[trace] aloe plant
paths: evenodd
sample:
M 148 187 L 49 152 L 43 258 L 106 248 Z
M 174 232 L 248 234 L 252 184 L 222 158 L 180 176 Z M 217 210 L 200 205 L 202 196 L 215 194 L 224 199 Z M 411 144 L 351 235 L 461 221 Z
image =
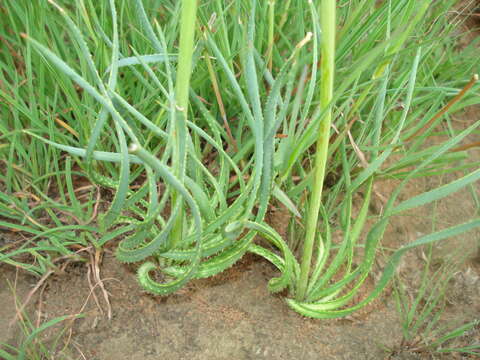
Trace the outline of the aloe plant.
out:
M 264 155 L 263 114 L 255 87 L 257 80 L 252 47 L 245 49 L 246 67 L 250 69 L 246 81 L 253 84 L 247 101 L 231 69 L 225 65 L 226 74 L 242 102 L 244 112 L 255 138 L 254 163 L 242 170 L 223 148 L 221 135 L 225 130 L 221 129 L 208 111 L 189 90 L 189 80 L 194 61 L 199 61 L 194 54 L 194 35 L 196 2 L 187 1 L 182 4 L 179 55 L 174 57 L 178 62 L 175 77 L 162 30 L 157 26 L 158 36 L 149 22 L 141 1 L 136 1 L 137 17 L 152 45 L 160 53 L 120 59 L 118 48 L 118 34 L 113 33 L 112 60 L 108 70 L 109 84 L 103 83 L 93 62 L 87 62 L 90 73 L 96 78 L 96 87 L 46 47 L 26 35 L 27 40 L 46 58 L 99 102 L 102 106 L 87 149 L 75 148 L 39 138 L 49 144 L 73 155 L 86 157 L 87 161 L 96 160 L 120 163 L 120 180 L 113 181 L 89 168 L 92 179 L 102 185 L 114 189 L 116 194 L 109 211 L 102 216 L 100 231 L 105 231 L 114 225 L 116 237 L 136 229 L 134 233 L 121 241 L 116 252 L 118 259 L 125 262 L 139 262 L 151 256 L 157 257 L 157 262 L 147 261 L 138 270 L 139 281 L 149 291 L 159 294 L 167 294 L 176 290 L 193 277 L 205 277 L 213 275 L 232 265 L 247 251 L 255 233 L 250 232 L 237 242 L 230 236 L 223 236 L 227 223 L 250 216 L 259 196 L 263 199 L 263 204 L 255 217 L 258 222 L 263 220 L 270 191 L 268 171 L 262 164 L 269 159 Z M 140 64 L 154 80 L 165 98 L 167 111 L 170 120 L 166 132 L 136 110 L 115 90 L 119 68 Z M 91 150 L 98 138 L 98 134 L 109 115 L 114 121 L 121 151 L 114 153 Z M 218 179 L 202 164 L 194 142 L 203 141 L 218 152 L 220 168 Z M 141 134 L 131 120 L 137 121 L 162 141 L 163 157 L 155 157 L 155 152 L 144 147 Z M 188 119 L 189 96 L 196 100 L 210 127 L 209 134 Z M 80 30 L 61 7 L 56 6 L 63 16 L 84 57 L 90 59 L 90 53 Z M 128 185 L 132 180 L 132 167 L 139 163 L 146 168 L 146 183 L 137 191 L 128 190 Z M 164 88 L 147 63 L 160 61 L 165 64 L 168 88 Z M 149 273 L 161 263 L 165 272 L 175 278 L 165 284 L 156 283 Z M 232 186 L 238 186 L 242 193 L 229 205 L 225 195 Z M 226 64 L 216 45 L 207 35 L 207 46 Z M 162 212 L 166 209 L 168 196 L 171 196 L 169 219 L 163 219 Z M 156 188 L 159 179 L 168 186 L 161 196 Z M 114 25 L 116 21 L 115 2 L 111 1 L 110 6 Z M 248 36 L 253 40 L 254 8 Z M 252 112 L 247 104 L 249 100 L 258 103 Z M 234 184 L 229 183 L 232 171 L 238 179 Z M 109 236 L 97 242 L 98 247 L 114 236 Z M 184 203 L 188 205 L 190 217 L 185 217 Z M 243 177 L 252 170 L 252 175 L 246 183 Z M 131 212 L 135 217 L 122 216 L 121 212 Z M 132 144 L 127 154 L 127 137 Z M 278 99 L 279 88 L 271 101 Z M 177 85 L 173 90 L 174 77 Z M 171 158 L 172 165 L 166 165 Z M 33 133 L 28 132 L 32 136 L 39 137 Z
M 281 274 L 269 282 L 270 291 L 288 290 L 287 304 L 305 316 L 324 318 L 348 315 L 379 296 L 392 277 L 401 254 L 415 246 L 440 241 L 480 225 L 477 219 L 423 237 L 393 253 L 376 288 L 362 301 L 351 303 L 371 271 L 382 236 L 393 216 L 441 198 L 478 181 L 480 174 L 476 169 L 456 181 L 399 203 L 399 195 L 407 183 L 416 177 L 434 174 L 460 161 L 457 169 L 466 171 L 478 166 L 456 145 L 477 129 L 477 123 L 460 132 L 448 131 L 445 143 L 428 147 L 423 144 L 447 112 L 479 101 L 469 94 L 478 90 L 475 77 L 461 96 L 456 96 L 479 61 L 465 54 L 464 66 L 452 66 L 450 58 L 437 64 L 438 39 L 447 38 L 451 28 L 439 20 L 431 23 L 455 3 L 405 0 L 393 1 L 356 0 L 341 8 L 334 0 L 270 2 L 236 0 L 225 3 L 217 0 L 198 6 L 197 1 L 165 2 L 158 14 L 152 10 L 154 2 L 112 0 L 99 6 L 104 17 L 99 21 L 94 3 L 74 17 L 68 7 L 51 2 L 74 46 L 66 46 L 61 31 L 37 32 L 28 24 L 42 19 L 28 19 L 25 49 L 39 58 L 27 64 L 30 74 L 38 67 L 41 80 L 53 65 L 59 80 L 53 95 L 40 98 L 45 109 L 59 101 L 73 107 L 72 125 L 48 117 L 45 125 L 22 97 L 36 98 L 33 84 L 18 98 L 0 89 L 17 119 L 8 157 L 26 162 L 22 141 L 47 154 L 56 168 L 47 170 L 31 164 L 31 173 L 43 174 L 31 186 L 46 203 L 33 209 L 13 195 L 22 180 L 11 164 L 4 179 L 8 193 L 0 196 L 2 211 L 9 220 L 0 225 L 31 233 L 35 244 L 0 255 L 0 259 L 40 274 L 53 264 L 51 257 L 41 255 L 57 249 L 71 255 L 69 245 L 78 241 L 101 248 L 105 243 L 119 238 L 116 255 L 121 262 L 139 263 L 138 280 L 146 290 L 163 296 L 177 290 L 191 279 L 213 276 L 231 266 L 248 251 L 264 257 L 278 268 Z M 93 192 L 84 204 L 77 199 L 72 176 L 83 176 L 114 194 L 106 209 L 97 217 Z M 380 177 L 399 180 L 381 214 L 375 214 L 374 225 L 367 227 L 374 182 Z M 270 205 L 280 201 L 291 212 L 289 239 L 282 238 L 265 220 Z M 48 196 L 48 174 L 53 173 L 62 199 L 56 202 Z M 15 256 L 26 252 L 38 255 L 40 265 L 30 266 L 17 261 Z M 13 24 L 25 17 L 25 9 L 13 2 L 8 4 Z M 43 207 L 56 228 L 38 222 L 30 214 L 43 214 Z M 62 223 L 58 212 L 73 214 L 74 225 Z M 353 213 L 353 198 L 363 195 L 359 212 Z M 267 239 L 269 246 L 253 241 L 257 233 Z M 340 244 L 332 240 L 333 231 L 343 234 Z M 161 271 L 164 282 L 158 282 L 151 272 Z M 67 152 L 72 158 L 60 162 L 60 152 Z M 452 78 L 441 66 L 456 68 Z M 335 184 L 326 186 L 328 176 L 336 176 Z M 12 86 L 8 91 L 24 91 L 21 86 Z M 136 31 L 123 31 L 125 22 Z M 41 11 L 53 15 L 52 6 Z M 74 161 L 81 170 L 71 170 Z M 60 125 L 68 134 L 55 130 Z M 395 162 L 387 162 L 395 154 Z
M 353 266 L 355 251 L 360 236 L 365 227 L 372 194 L 372 187 L 376 172 L 396 146 L 399 141 L 402 128 L 411 105 L 417 70 L 421 54 L 419 48 L 410 76 L 404 112 L 389 148 L 381 154 L 374 149 L 369 165 L 352 181 L 352 173 L 345 149 L 345 142 L 340 144 L 346 193 L 342 203 L 341 217 L 341 227 L 344 237 L 334 255 L 328 213 L 323 209 L 322 213 L 324 229 L 323 235 L 316 237 L 319 214 L 322 207 L 322 190 L 325 177 L 325 170 L 329 155 L 330 133 L 334 92 L 336 13 L 336 2 L 332 0 L 322 0 L 320 4 L 320 22 L 322 34 L 320 88 L 320 110 L 322 117 L 317 132 L 316 152 L 312 172 L 312 184 L 300 265 L 296 261 L 292 253 L 285 250 L 288 246 L 283 243 L 279 248 L 284 257 L 279 259 L 271 254 L 265 255 L 266 249 L 254 251 L 273 261 L 282 273 L 282 279 L 289 279 L 283 284 L 290 287 L 291 298 L 286 301 L 293 309 L 306 316 L 321 318 L 345 316 L 367 304 L 378 296 L 393 276 L 395 267 L 402 254 L 410 248 L 423 244 L 435 242 L 457 233 L 470 230 L 480 224 L 477 220 L 421 238 L 403 247 L 393 254 L 374 290 L 364 299 L 355 304 L 348 305 L 355 296 L 372 269 L 377 248 L 391 217 L 401 212 L 436 200 L 458 190 L 464 184 L 477 181 L 479 173 L 475 171 L 463 178 L 438 189 L 423 194 L 403 202 L 395 206 L 395 202 L 401 190 L 413 176 L 473 130 L 478 127 L 478 122 L 445 144 L 432 155 L 417 165 L 417 169 L 407 176 L 391 196 L 376 224 L 372 226 L 366 237 L 363 258 L 358 266 Z M 380 91 L 375 106 L 377 113 L 374 126 L 373 145 L 377 149 L 380 145 L 387 84 L 389 79 L 390 60 L 379 62 L 373 75 L 374 80 L 383 77 Z M 393 54 L 399 50 L 409 34 L 428 9 L 430 2 L 425 0 L 417 5 L 410 21 L 406 26 L 406 31 L 394 37 L 387 31 L 386 55 Z M 352 220 L 352 196 L 362 183 L 366 188 L 363 205 L 356 218 Z M 281 238 L 272 230 L 257 229 L 267 237 L 276 237 L 278 244 L 282 242 Z M 371 87 L 370 85 L 360 96 L 356 103 L 364 101 Z M 341 279 L 333 281 L 333 276 L 343 273 Z M 311 263 L 316 246 L 316 261 Z

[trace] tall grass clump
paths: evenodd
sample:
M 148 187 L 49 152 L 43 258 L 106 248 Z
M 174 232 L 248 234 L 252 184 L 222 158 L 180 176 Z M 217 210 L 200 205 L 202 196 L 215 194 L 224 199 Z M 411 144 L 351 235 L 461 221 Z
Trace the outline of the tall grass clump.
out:
M 55 265 L 52 256 L 61 250 L 66 257 L 77 246 L 92 246 L 100 250 L 108 242 L 118 239 L 116 255 L 121 262 L 138 263 L 138 282 L 150 292 L 163 295 L 177 290 L 191 279 L 212 276 L 230 267 L 248 251 L 264 257 L 276 266 L 281 274 L 268 283 L 273 293 L 288 289 L 287 304 L 305 316 L 324 318 L 344 316 L 375 300 L 391 279 L 402 253 L 416 246 L 436 242 L 479 226 L 478 218 L 417 239 L 392 254 L 375 289 L 362 300 L 352 303 L 371 271 L 383 235 L 392 217 L 442 198 L 478 181 L 480 173 L 460 143 L 477 130 L 478 122 L 458 132 L 451 124 L 448 114 L 479 102 L 477 78 L 479 60 L 468 56 L 471 47 L 462 55 L 455 55 L 453 30 L 458 20 L 444 17 L 457 1 L 403 0 L 393 1 L 355 0 L 342 7 L 334 1 L 198 1 L 114 0 L 97 3 L 85 0 L 76 4 L 50 0 L 35 6 L 26 2 L 7 1 L 3 8 L 14 31 L 6 40 L 23 51 L 1 55 L 3 112 L 11 119 L 1 130 L 6 171 L 0 180 L 5 189 L 1 200 L 2 226 L 32 235 L 27 244 L 1 251 L 0 259 L 38 273 Z M 398 201 L 406 184 L 414 178 L 456 170 L 466 173 L 451 183 L 406 200 Z M 379 214 L 369 214 L 375 180 L 388 178 L 398 184 Z M 284 239 L 265 221 L 270 205 L 279 202 L 289 210 L 289 235 Z M 25 252 L 42 259 L 31 266 L 18 257 Z M 441 144 L 427 145 L 432 134 L 444 138 Z M 49 14 L 51 21 L 45 23 L 31 11 Z M 362 198 L 359 210 L 354 212 L 354 199 Z M 341 233 L 342 241 L 333 241 L 332 233 Z M 34 162 L 28 162 L 28 152 L 34 154 Z M 257 234 L 268 242 L 254 241 Z

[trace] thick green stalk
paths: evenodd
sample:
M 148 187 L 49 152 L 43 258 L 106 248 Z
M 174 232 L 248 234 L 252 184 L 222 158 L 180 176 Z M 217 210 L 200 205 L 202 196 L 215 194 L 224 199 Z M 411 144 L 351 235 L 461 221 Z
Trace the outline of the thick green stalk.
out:
M 192 67 L 192 60 L 194 49 L 195 32 L 196 24 L 197 0 L 183 0 L 182 3 L 181 22 L 180 31 L 179 50 L 178 63 L 176 78 L 176 92 L 175 97 L 177 106 L 183 109 L 186 115 L 188 103 L 189 105 L 189 90 Z
M 180 31 L 178 65 L 176 75 L 175 98 L 176 112 L 177 116 L 175 117 L 174 146 L 173 163 L 175 167 L 175 174 L 182 183 L 185 175 L 187 126 L 186 122 L 188 113 L 190 80 L 192 69 L 192 60 L 194 47 L 197 7 L 197 0 L 183 0 L 182 5 Z M 183 219 L 183 211 L 180 211 L 172 232 L 172 247 L 178 244 L 182 237 Z M 172 196 L 172 205 L 180 200 L 177 193 L 175 191 Z
M 310 198 L 306 228 L 306 237 L 303 245 L 301 263 L 301 269 L 296 296 L 297 300 L 301 301 L 305 299 L 308 283 L 311 265 L 312 254 L 315 241 L 316 231 L 318 219 L 328 154 L 328 149 L 332 116 L 331 103 L 333 96 L 333 85 L 335 66 L 335 47 L 336 15 L 335 0 L 321 0 L 320 18 L 322 33 L 321 56 L 321 80 L 320 105 L 325 114 L 320 124 L 318 134 L 314 170 L 313 190 Z
M 273 63 L 273 52 L 274 38 L 275 16 L 275 0 L 270 0 L 268 4 L 269 6 L 269 13 L 268 18 L 269 16 L 268 40 L 267 61 L 268 67 L 271 73 L 272 69 Z

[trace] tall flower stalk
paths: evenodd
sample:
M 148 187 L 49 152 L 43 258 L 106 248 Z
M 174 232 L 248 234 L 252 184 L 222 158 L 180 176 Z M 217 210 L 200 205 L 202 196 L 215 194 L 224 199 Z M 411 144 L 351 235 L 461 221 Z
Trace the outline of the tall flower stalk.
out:
M 186 152 L 187 122 L 189 99 L 189 91 L 192 68 L 192 60 L 194 48 L 196 19 L 197 11 L 197 0 L 182 0 L 179 47 L 178 64 L 176 75 L 175 97 L 176 115 L 175 119 L 174 146 L 175 150 L 173 160 L 176 171 L 175 174 L 183 184 L 185 174 Z M 180 205 L 180 212 L 174 226 L 172 233 L 172 248 L 181 241 L 183 233 L 183 207 Z M 175 191 L 172 196 L 172 204 L 176 204 L 181 199 Z
M 306 237 L 303 245 L 301 263 L 301 271 L 296 296 L 298 301 L 305 298 L 308 282 L 319 214 L 320 207 L 327 160 L 332 116 L 331 102 L 333 97 L 333 87 L 335 66 L 336 5 L 334 0 L 321 0 L 320 11 L 320 18 L 322 33 L 321 58 L 321 75 L 320 98 L 321 110 L 324 116 L 320 123 L 316 145 L 316 152 L 314 170 L 313 190 L 310 198 L 306 228 Z

